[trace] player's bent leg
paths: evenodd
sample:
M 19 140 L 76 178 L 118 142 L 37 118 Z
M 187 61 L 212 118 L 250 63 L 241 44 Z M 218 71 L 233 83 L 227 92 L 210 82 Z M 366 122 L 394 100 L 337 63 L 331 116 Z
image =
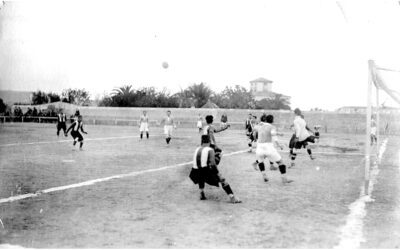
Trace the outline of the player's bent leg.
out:
M 81 134 L 79 137 L 79 140 L 78 140 L 80 143 L 80 148 L 79 146 L 80 150 L 82 150 L 83 144 L 83 140 L 84 140 Z
M 281 174 L 282 182 L 283 184 L 284 182 L 284 184 L 293 182 L 293 180 L 287 178 L 286 173 L 286 169 L 287 171 L 286 165 L 280 160 L 281 161 L 277 161 L 278 166 L 279 164 L 279 170 Z
M 229 183 L 226 182 L 224 178 L 220 177 L 220 182 L 223 189 L 228 195 L 230 198 L 231 203 L 240 203 L 243 202 L 234 195 L 232 190 L 229 184 Z
M 298 154 L 294 153 L 294 149 L 292 147 L 290 150 L 290 154 L 289 154 L 291 161 L 290 167 L 288 168 L 294 167 L 295 165 L 295 160 L 297 155 Z
M 311 160 L 314 160 L 315 158 L 316 157 L 312 155 L 312 151 L 310 145 L 307 144 L 306 146 L 307 152 L 309 155 Z
M 264 182 L 268 182 L 269 180 L 266 174 L 264 162 L 259 162 L 258 165 L 260 171 L 263 177 L 264 181 Z
M 200 200 L 206 200 L 206 197 L 204 191 L 205 183 L 206 182 L 202 181 L 200 183 L 199 181 L 200 196 Z

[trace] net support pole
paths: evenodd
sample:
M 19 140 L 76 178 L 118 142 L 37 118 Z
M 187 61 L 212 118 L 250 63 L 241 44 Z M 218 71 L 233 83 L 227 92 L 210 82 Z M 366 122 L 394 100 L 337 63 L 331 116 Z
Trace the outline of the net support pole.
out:
M 376 108 L 377 106 L 376 115 L 376 130 L 377 128 L 376 135 L 377 140 L 376 143 L 376 155 L 378 160 L 379 153 L 380 137 L 380 115 L 379 98 L 379 89 L 377 86 L 376 91 Z
M 366 127 L 365 148 L 365 159 L 364 180 L 364 195 L 368 195 L 369 194 L 369 190 L 370 170 L 370 162 L 371 140 L 371 127 L 372 99 L 371 101 L 372 93 L 372 79 L 373 61 L 369 60 L 368 75 L 367 97 L 366 123 Z

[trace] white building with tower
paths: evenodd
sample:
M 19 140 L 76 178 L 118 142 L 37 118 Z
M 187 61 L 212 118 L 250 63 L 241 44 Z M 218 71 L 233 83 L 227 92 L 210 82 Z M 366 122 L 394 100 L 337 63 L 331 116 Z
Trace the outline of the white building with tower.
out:
M 253 96 L 256 101 L 259 101 L 263 99 L 274 99 L 275 97 L 278 93 L 272 91 L 272 85 L 273 81 L 261 77 L 254 80 L 250 81 L 250 90 Z M 290 103 L 290 96 L 287 96 L 282 94 L 281 98 L 287 99 Z

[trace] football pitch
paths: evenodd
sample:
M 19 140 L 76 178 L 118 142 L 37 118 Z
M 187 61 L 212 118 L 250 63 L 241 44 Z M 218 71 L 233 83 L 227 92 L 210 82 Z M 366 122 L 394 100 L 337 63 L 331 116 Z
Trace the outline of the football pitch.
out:
M 294 168 L 288 169 L 288 177 L 295 182 L 288 184 L 282 184 L 279 171 L 266 170 L 270 181 L 265 184 L 260 173 L 252 168 L 251 164 L 255 159 L 255 154 L 247 152 L 247 141 L 244 130 L 229 130 L 216 134 L 217 142 L 224 152 L 219 169 L 236 194 L 244 203 L 231 204 L 228 197 L 221 188 L 206 186 L 207 201 L 200 201 L 198 187 L 188 178 L 195 149 L 201 140 L 196 128 L 176 128 L 170 145 L 166 145 L 161 127 L 150 127 L 150 139 L 139 140 L 138 127 L 87 125 L 83 151 L 73 146 L 70 135 L 57 138 L 55 124 L 0 124 L 0 246 L 19 246 L 33 248 L 330 248 L 347 246 L 366 248 L 400 248 L 400 139 L 395 136 L 381 138 L 384 144 L 379 165 L 373 167 L 372 176 L 373 189 L 370 200 L 365 201 L 360 195 L 364 173 L 364 135 L 344 134 L 322 134 L 319 144 L 313 145 L 316 159 L 311 161 L 305 150 L 300 151 Z M 291 131 L 285 131 L 284 136 L 280 138 L 286 146 L 281 154 L 285 163 L 289 165 L 287 144 L 291 135 Z

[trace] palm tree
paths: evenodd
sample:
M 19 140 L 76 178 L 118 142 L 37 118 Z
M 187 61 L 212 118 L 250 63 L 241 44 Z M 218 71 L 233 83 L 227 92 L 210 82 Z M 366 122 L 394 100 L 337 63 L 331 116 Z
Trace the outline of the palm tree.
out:
M 115 92 L 111 94 L 114 95 L 128 96 L 132 94 L 133 94 L 134 90 L 133 91 L 132 85 L 126 85 L 118 88 L 114 88 L 113 90 Z
M 191 95 L 191 94 L 188 89 L 182 90 L 184 89 L 180 88 L 182 89 L 171 97 L 175 97 L 178 99 L 179 107 L 180 108 L 187 108 L 192 106 L 193 102 Z
M 47 94 L 44 92 L 39 90 L 37 91 L 32 93 L 32 104 L 36 105 L 41 104 L 48 103 L 49 99 Z
M 132 87 L 132 85 L 124 85 L 126 86 L 121 86 L 123 87 L 113 89 L 112 96 L 113 101 L 118 105 L 116 106 L 124 107 L 128 107 L 133 105 L 134 99 L 134 94 L 135 96 L 134 90 Z
M 188 87 L 188 91 L 193 99 L 195 103 L 195 107 L 199 108 L 200 107 L 207 103 L 207 102 L 213 93 L 211 89 L 204 83 L 203 82 L 199 84 L 194 84 Z

